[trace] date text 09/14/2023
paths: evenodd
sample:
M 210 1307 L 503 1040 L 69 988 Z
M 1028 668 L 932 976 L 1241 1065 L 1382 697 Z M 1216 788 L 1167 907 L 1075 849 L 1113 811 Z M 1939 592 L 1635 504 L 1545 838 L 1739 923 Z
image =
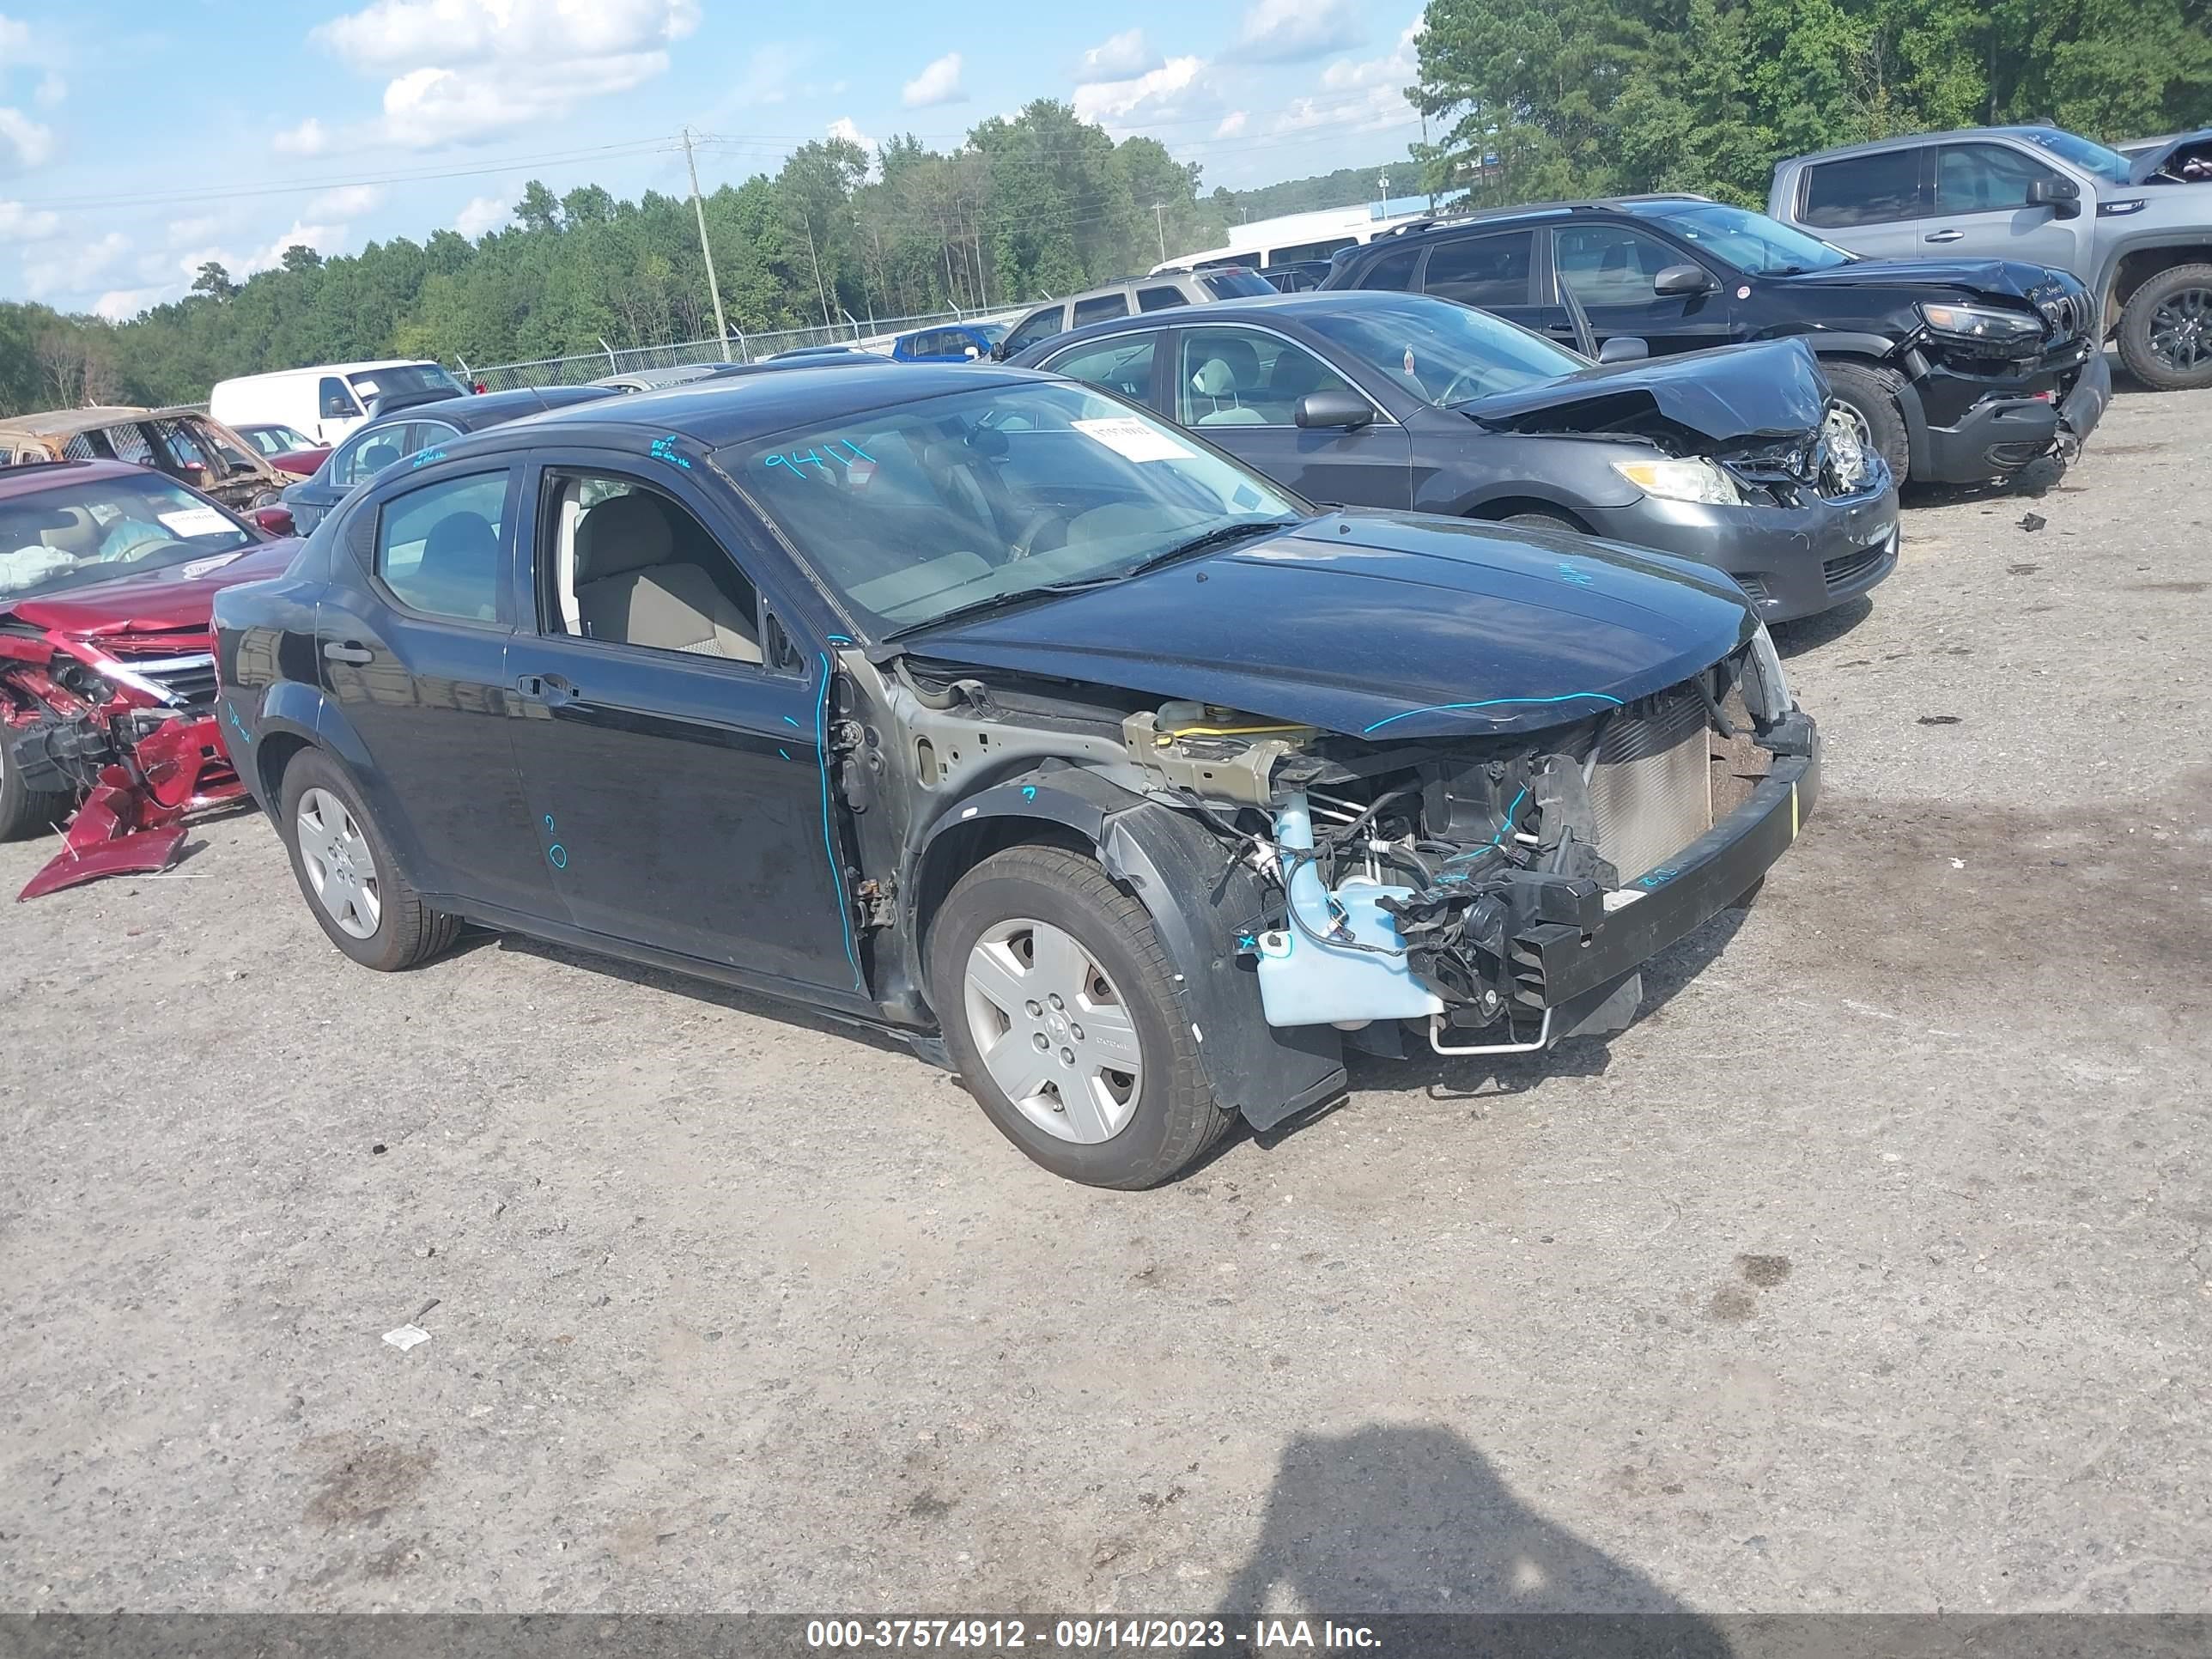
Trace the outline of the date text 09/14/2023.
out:
M 809 1620 L 805 1632 L 808 1647 L 826 1650 L 951 1649 L 988 1653 L 1037 1650 L 1105 1652 L 1132 1649 L 1224 1649 L 1233 1645 L 1257 1650 L 1353 1651 L 1379 1648 L 1380 1638 L 1370 1627 L 1300 1619 L 1257 1619 L 1244 1626 L 1218 1619 L 1154 1619 L 1135 1617 L 1042 1620 L 1014 1618 L 889 1618 Z

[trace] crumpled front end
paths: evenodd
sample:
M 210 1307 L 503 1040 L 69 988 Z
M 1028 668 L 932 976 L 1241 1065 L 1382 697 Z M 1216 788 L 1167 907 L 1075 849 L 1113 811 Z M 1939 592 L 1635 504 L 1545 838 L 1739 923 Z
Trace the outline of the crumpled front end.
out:
M 0 623 L 0 741 L 7 744 L 6 765 L 31 791 L 80 803 L 63 833 L 63 848 L 17 895 L 24 900 L 111 874 L 159 871 L 173 861 L 184 839 L 183 820 L 192 812 L 235 799 L 243 791 L 214 718 L 215 670 L 205 630 L 118 630 L 86 637 L 15 624 Z

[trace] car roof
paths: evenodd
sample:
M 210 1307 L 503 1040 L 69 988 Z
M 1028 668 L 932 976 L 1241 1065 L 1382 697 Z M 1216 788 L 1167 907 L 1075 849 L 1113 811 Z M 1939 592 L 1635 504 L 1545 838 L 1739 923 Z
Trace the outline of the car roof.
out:
M 497 392 L 459 395 L 405 406 L 374 416 L 357 430 L 380 427 L 430 416 L 458 426 L 464 431 L 472 431 L 572 404 L 598 401 L 617 395 L 613 387 L 590 386 L 515 388 Z
M 1022 357 L 1058 351 L 1071 343 L 1146 327 L 1194 322 L 1212 326 L 1236 320 L 1260 320 L 1302 325 L 1316 317 L 1402 309 L 1408 306 L 1453 306 L 1455 302 L 1433 295 L 1397 290 L 1349 289 L 1246 296 L 1224 301 L 1188 304 L 1109 319 L 1053 335 L 1018 355 Z
M 37 463 L 0 468 L 0 500 L 30 495 L 62 484 L 125 477 L 152 477 L 166 483 L 175 482 L 166 476 L 129 463 L 109 459 L 93 459 Z
M 20 416 L 0 417 L 0 432 L 48 437 L 75 434 L 149 419 L 210 418 L 204 409 L 180 406 L 147 408 L 133 406 L 93 406 L 70 410 L 43 411 Z
M 1045 379 L 1030 373 L 963 363 L 907 363 L 880 357 L 871 362 L 790 367 L 773 373 L 716 377 L 665 390 L 630 394 L 602 407 L 558 409 L 538 416 L 527 423 L 538 434 L 568 426 L 617 425 L 688 438 L 709 448 L 748 442 L 814 422 L 831 420 L 941 394 Z
M 1640 207 L 1671 203 L 1706 204 L 1714 198 L 1691 192 L 1656 192 L 1607 198 L 1578 198 L 1480 209 L 1413 219 L 1379 233 L 1370 241 L 1343 251 L 1337 258 L 1356 260 L 1365 254 L 1384 252 L 1406 240 L 1452 233 L 1474 225 L 1493 225 L 1525 219 L 1555 218 L 1579 213 L 1628 212 Z
M 2047 125 L 2023 124 L 1984 126 L 1937 132 L 1896 135 L 1890 137 L 1834 147 L 1786 160 L 1779 165 L 1829 160 L 1908 146 L 1948 141 L 1961 141 L 1998 136 L 2031 139 L 2037 134 L 2069 131 Z

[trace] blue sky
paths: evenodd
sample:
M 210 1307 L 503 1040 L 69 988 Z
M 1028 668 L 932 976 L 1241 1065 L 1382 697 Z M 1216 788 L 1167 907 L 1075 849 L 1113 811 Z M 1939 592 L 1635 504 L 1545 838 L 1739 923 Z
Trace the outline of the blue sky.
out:
M 1109 8 L 1036 3 L 980 9 L 893 0 L 846 0 L 836 6 L 772 6 L 725 0 L 372 0 L 359 5 L 218 0 L 113 0 L 96 8 L 9 11 L 0 0 L 0 295 L 120 317 L 182 293 L 200 261 L 218 258 L 237 276 L 266 266 L 295 240 L 330 253 L 449 226 L 475 236 L 497 225 L 529 177 L 562 191 L 593 181 L 624 196 L 684 188 L 678 128 L 710 136 L 698 154 L 703 186 L 774 168 L 793 144 L 836 131 L 865 142 L 910 131 L 948 149 L 975 122 L 1042 96 L 1068 100 L 1117 136 L 1150 135 L 1205 168 L 1205 185 L 1243 186 L 1401 157 L 1420 126 L 1400 94 L 1411 79 L 1419 0 L 1123 0 Z

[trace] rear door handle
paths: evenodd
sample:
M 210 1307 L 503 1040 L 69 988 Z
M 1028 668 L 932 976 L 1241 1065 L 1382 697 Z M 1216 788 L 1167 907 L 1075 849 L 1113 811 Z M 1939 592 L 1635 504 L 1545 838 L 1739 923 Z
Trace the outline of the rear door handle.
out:
M 1927 234 L 1923 239 L 1926 242 L 1936 244 L 1952 242 L 1963 239 L 1964 231 L 1955 228 L 1948 228 Z
M 374 661 L 374 653 L 354 641 L 339 642 L 331 641 L 323 645 L 323 653 L 327 660 L 356 665 L 365 665 Z

